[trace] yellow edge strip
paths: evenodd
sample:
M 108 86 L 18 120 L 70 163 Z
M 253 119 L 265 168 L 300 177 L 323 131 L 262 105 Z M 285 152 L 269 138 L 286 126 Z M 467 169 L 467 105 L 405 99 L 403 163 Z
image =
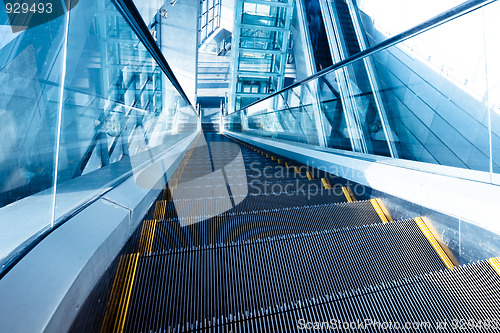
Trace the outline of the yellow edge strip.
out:
M 112 323 L 113 314 L 119 301 L 118 296 L 119 292 L 121 289 L 121 281 L 125 263 L 126 261 L 124 256 L 121 256 L 119 262 L 117 270 L 115 276 L 109 300 L 108 301 L 104 318 L 101 328 L 100 332 L 109 332 L 110 326 Z
M 138 245 L 138 249 L 139 251 L 141 250 L 144 237 L 145 230 L 147 225 L 147 221 L 144 221 L 142 226 L 142 230 L 140 236 Z
M 285 162 L 285 167 L 288 168 L 290 167 L 288 163 L 289 162 Z
M 280 159 L 278 159 L 277 162 L 278 164 L 282 164 L 282 160 Z
M 125 299 L 125 304 L 121 315 L 119 316 L 121 317 L 119 321 L 118 332 L 123 332 L 125 324 L 129 306 L 131 295 L 132 289 L 134 282 L 137 269 L 138 260 L 139 256 L 139 252 L 131 255 L 132 259 L 132 263 L 131 268 L 132 266 L 132 271 L 129 279 L 128 280 L 129 282 L 126 288 Z
M 386 217 L 388 221 L 388 222 L 392 222 L 393 220 L 389 213 L 387 209 L 381 200 L 377 198 L 376 200 L 383 213 Z
M 156 226 L 157 222 L 155 219 L 153 222 L 152 220 L 152 230 L 149 241 L 148 247 L 146 253 L 147 251 L 148 255 L 151 255 L 152 248 L 154 239 Z
M 378 216 L 379 216 L 383 223 L 387 223 L 388 221 L 387 217 L 386 217 L 378 203 L 376 199 L 370 199 L 370 201 L 376 212 Z
M 306 175 L 308 179 L 308 180 L 312 180 L 313 178 L 312 174 L 308 171 L 307 170 Z
M 152 221 L 150 220 L 147 221 L 147 227 L 144 236 L 143 241 L 139 250 L 140 253 L 145 253 L 148 245 L 149 236 L 151 232 L 151 229 Z
M 428 240 L 435 250 L 446 266 L 447 268 L 452 269 L 455 267 L 450 259 L 442 248 L 439 244 L 435 237 L 432 234 L 421 217 L 416 217 L 415 220 L 417 224 Z
M 156 202 L 154 216 L 153 218 L 159 220 L 160 220 L 164 219 L 166 207 L 166 201 L 162 200 Z
M 118 332 L 120 327 L 121 320 L 125 306 L 123 300 L 126 299 L 126 292 L 130 275 L 130 273 L 132 265 L 131 255 L 126 255 L 125 258 L 125 265 L 124 278 L 122 287 L 120 291 L 119 302 L 117 309 L 117 314 L 115 320 L 115 321 L 112 332 Z
M 346 187 L 342 187 L 342 191 L 344 194 L 348 202 L 353 202 L 353 201 L 349 193 L 349 192 Z
M 190 158 L 196 146 L 198 141 L 201 136 L 201 133 L 200 133 L 182 161 L 180 166 L 179 167 L 175 172 L 172 178 L 173 180 L 172 184 L 171 184 L 170 188 L 173 189 L 177 188 L 178 183 L 183 173 L 185 166 L 187 165 Z
M 157 217 L 159 214 L 159 207 L 158 203 L 160 202 L 156 202 L 155 204 L 155 208 L 153 216 L 153 219 L 157 219 Z
M 358 201 L 357 200 L 353 192 L 350 187 L 346 187 L 347 192 L 348 190 L 349 196 L 350 196 L 352 201 L 354 202 Z
M 488 261 L 498 274 L 500 275 L 500 260 L 499 262 L 498 258 L 492 258 L 488 260 Z
M 167 201 L 163 200 L 161 206 L 162 206 L 161 210 L 162 208 L 161 213 L 161 219 L 164 219 L 165 218 L 166 206 L 166 202 Z
M 324 178 L 321 178 L 322 183 L 325 189 L 330 189 L 332 188 L 330 183 L 328 179 Z
M 300 173 L 299 169 L 296 165 L 294 168 L 294 169 L 296 173 Z

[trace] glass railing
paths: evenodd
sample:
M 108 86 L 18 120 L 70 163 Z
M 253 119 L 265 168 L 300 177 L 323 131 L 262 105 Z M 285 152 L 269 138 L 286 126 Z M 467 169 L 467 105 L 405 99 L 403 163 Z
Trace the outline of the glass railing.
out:
M 25 27 L 10 28 L 12 17 L 4 7 L 0 8 L 1 31 L 0 36 L 0 110 L 2 125 L 0 134 L 0 273 L 10 260 L 32 241 L 58 225 L 69 213 L 128 177 L 135 168 L 197 131 L 198 115 L 185 96 L 162 68 L 147 48 L 111 1 L 107 0 L 80 1 L 69 11 L 62 11 L 60 16 L 31 28 L 28 17 Z
M 391 38 L 286 89 L 254 103 L 224 118 L 224 130 L 242 132 L 246 134 L 309 144 L 322 149 L 333 148 L 363 154 L 370 154 L 487 172 L 491 181 L 498 177 L 500 165 L 500 51 L 495 35 L 500 29 L 500 3 L 496 1 L 468 1 L 410 30 Z

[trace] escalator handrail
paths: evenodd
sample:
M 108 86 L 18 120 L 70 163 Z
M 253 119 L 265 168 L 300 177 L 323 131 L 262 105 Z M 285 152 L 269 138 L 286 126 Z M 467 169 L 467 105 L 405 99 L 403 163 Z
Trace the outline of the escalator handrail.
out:
M 160 67 L 172 84 L 177 90 L 187 104 L 189 105 L 195 110 L 189 99 L 177 79 L 165 58 L 162 52 L 149 31 L 144 21 L 137 8 L 132 0 L 112 0 L 117 9 L 132 29 L 148 51 Z
M 271 94 L 262 99 L 256 101 L 241 108 L 234 113 L 239 112 L 263 101 L 274 97 L 286 91 L 302 85 L 310 81 L 334 71 L 342 67 L 348 66 L 361 59 L 367 57 L 401 42 L 415 36 L 439 26 L 447 22 L 476 10 L 481 8 L 489 4 L 498 1 L 496 0 L 470 0 L 446 11 L 420 24 L 401 33 L 387 39 L 352 56 L 345 59 L 310 76 L 287 87 L 281 90 Z

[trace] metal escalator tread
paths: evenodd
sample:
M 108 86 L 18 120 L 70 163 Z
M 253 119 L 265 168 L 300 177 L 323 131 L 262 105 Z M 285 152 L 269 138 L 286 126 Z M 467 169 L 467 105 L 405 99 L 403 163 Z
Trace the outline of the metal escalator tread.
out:
M 285 304 L 295 304 L 302 300 L 319 300 L 326 297 L 333 299 L 354 289 L 384 284 L 433 271 L 446 269 L 441 260 L 413 220 L 407 220 L 391 223 L 357 227 L 283 239 L 236 246 L 224 246 L 195 251 L 187 251 L 166 255 L 141 256 L 131 302 L 131 311 L 127 317 L 129 322 L 127 331 L 133 332 L 166 331 L 179 325 L 203 323 L 205 319 L 220 324 L 233 318 L 251 318 L 257 311 L 280 312 Z
M 265 186 L 295 184 L 287 190 L 298 191 L 301 184 L 312 184 L 321 187 L 321 179 L 308 180 L 292 175 L 283 179 L 256 177 L 256 189 L 248 189 L 248 194 L 227 192 L 233 185 L 213 183 L 190 183 L 213 166 L 221 166 L 230 161 L 224 155 L 208 160 L 205 152 L 192 151 L 182 166 L 170 196 L 175 202 L 162 201 L 159 207 L 166 210 L 154 223 L 154 235 L 139 258 L 124 327 L 124 332 L 185 332 L 189 331 L 226 332 L 297 332 L 298 319 L 323 321 L 330 318 L 348 320 L 369 318 L 395 321 L 445 318 L 450 321 L 455 318 L 497 318 L 499 305 L 499 276 L 491 266 L 480 263 L 448 270 L 414 219 L 384 224 L 370 201 L 331 203 L 346 198 L 326 192 L 314 198 L 307 198 L 307 191 L 288 197 L 284 190 L 261 192 Z M 249 178 L 258 174 L 249 165 L 258 160 L 261 167 L 277 168 L 277 163 L 240 144 L 244 166 L 241 171 Z M 213 217 L 213 205 L 220 205 L 218 195 L 225 191 L 235 206 Z M 203 204 L 196 213 L 178 214 L 189 211 L 189 198 L 194 198 Z M 210 133 L 205 135 L 208 141 L 230 141 L 218 134 Z M 247 179 L 238 183 L 248 186 Z M 470 302 L 472 313 L 467 313 Z
M 231 198 L 238 204 L 222 214 L 229 214 L 285 208 L 288 207 L 307 206 L 320 205 L 345 202 L 347 197 L 339 190 L 321 190 L 300 191 L 298 192 L 293 191 L 281 192 L 276 193 L 272 192 L 268 194 L 260 193 L 245 195 L 232 195 Z M 219 212 L 218 207 L 221 206 L 220 200 L 228 200 L 227 189 L 225 196 L 223 192 L 218 195 L 214 193 L 209 197 L 201 197 L 190 199 L 180 199 L 174 196 L 174 201 L 167 202 L 166 213 L 161 219 L 177 218 L 177 211 L 186 212 L 183 217 L 187 214 L 199 216 L 199 212 L 203 212 L 203 216 L 212 216 L 214 212 Z M 196 208 L 189 208 L 196 204 Z
M 320 179 L 306 180 L 308 179 L 278 179 L 271 181 L 267 180 L 253 179 L 249 181 L 246 179 L 235 179 L 235 181 L 228 184 L 224 182 L 210 183 L 204 183 L 200 181 L 187 183 L 180 181 L 175 191 L 175 199 L 182 199 L 208 197 L 210 197 L 214 195 L 210 192 L 212 189 L 217 192 L 217 188 L 222 189 L 226 189 L 228 185 L 232 187 L 237 187 L 242 191 L 246 192 L 249 194 L 270 194 L 268 195 L 279 194 L 286 192 L 290 192 L 305 191 L 309 190 L 313 191 L 317 190 L 320 191 L 323 187 Z M 178 189 L 182 189 L 185 193 L 178 191 Z
M 174 219 L 158 221 L 156 228 L 157 235 L 151 252 L 156 252 L 207 246 L 221 243 L 242 242 L 275 237 L 297 235 L 357 226 L 382 223 L 370 201 L 356 201 L 358 202 L 303 206 L 245 212 L 240 214 L 225 213 L 218 216 L 208 218 L 200 223 L 198 216 L 180 219 Z
M 276 313 L 259 315 L 252 318 L 199 330 L 197 332 L 276 332 L 278 327 L 287 327 L 281 331 L 292 332 L 308 331 L 300 328 L 302 323 L 319 323 L 333 319 L 335 323 L 355 323 L 362 322 L 366 319 L 383 323 L 392 323 L 392 329 L 381 329 L 373 325 L 353 330 L 375 332 L 385 331 L 430 332 L 498 332 L 500 320 L 500 292 L 500 277 L 487 262 L 479 262 L 435 273 L 430 273 L 400 281 L 395 281 L 379 286 L 358 289 L 338 296 L 329 300 L 323 298 L 317 303 L 303 301 L 301 306 L 288 304 L 287 309 Z M 419 325 L 419 328 L 395 329 L 396 325 L 405 323 Z M 332 331 L 340 330 L 332 327 Z

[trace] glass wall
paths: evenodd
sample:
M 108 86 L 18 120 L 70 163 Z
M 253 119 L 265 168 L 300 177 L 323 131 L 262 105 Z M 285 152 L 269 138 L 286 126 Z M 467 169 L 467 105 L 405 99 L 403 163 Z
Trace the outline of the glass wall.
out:
M 234 46 L 232 79 L 229 102 L 231 106 L 229 110 L 238 109 L 266 96 L 271 93 L 283 88 L 290 32 L 290 26 L 293 4 L 292 0 L 282 1 L 237 0 L 236 5 L 236 23 L 234 29 Z
M 361 15 L 365 24 L 365 28 L 369 33 L 369 35 L 376 38 L 378 42 L 390 37 L 394 36 L 427 20 L 467 1 L 468 0 L 421 0 L 417 1 L 411 0 L 348 0 L 355 2 L 357 6 L 361 11 Z
M 283 44 L 284 32 L 282 31 L 277 31 L 257 29 L 243 28 L 241 31 L 239 44 L 240 48 L 246 48 L 260 50 L 280 50 Z
M 324 146 L 359 153 L 385 156 L 485 172 L 489 181 L 497 180 L 500 169 L 500 100 L 498 100 L 500 83 L 500 48 L 495 41 L 495 32 L 499 31 L 500 3 L 493 2 L 409 39 L 381 50 L 340 67 L 336 67 L 320 76 L 271 96 L 239 111 L 242 131 L 249 134 L 307 143 L 319 146 L 324 132 Z M 450 66 L 433 66 L 423 54 L 438 56 Z M 373 76 L 367 75 L 369 66 L 373 67 Z M 425 51 L 412 46 L 426 46 Z
M 2 122 L 0 133 L 0 224 L 18 222 L 20 229 L 26 228 L 27 235 L 19 236 L 19 243 L 10 242 L 10 248 L 0 248 L 0 265 L 8 256 L 10 251 L 30 237 L 50 228 L 63 216 L 76 206 L 86 202 L 130 174 L 138 166 L 197 130 L 197 115 L 194 109 L 173 85 L 115 7 L 111 1 L 89 0 L 78 2 L 68 13 L 65 9 L 60 16 L 33 27 L 11 28 L 5 8 L 0 9 L 1 30 L 0 42 L 0 111 Z M 28 229 L 22 225 L 29 222 L 6 220 L 9 216 L 23 216 L 18 214 L 23 209 L 30 220 Z M 4 237 L 15 238 L 15 228 L 9 227 L 10 235 L 0 234 L 0 244 L 5 244 Z
M 206 39 L 214 32 L 220 27 L 221 13 L 221 4 L 220 0 L 203 0 L 200 2 L 201 6 L 201 12 L 199 18 L 199 45 L 203 44 Z

